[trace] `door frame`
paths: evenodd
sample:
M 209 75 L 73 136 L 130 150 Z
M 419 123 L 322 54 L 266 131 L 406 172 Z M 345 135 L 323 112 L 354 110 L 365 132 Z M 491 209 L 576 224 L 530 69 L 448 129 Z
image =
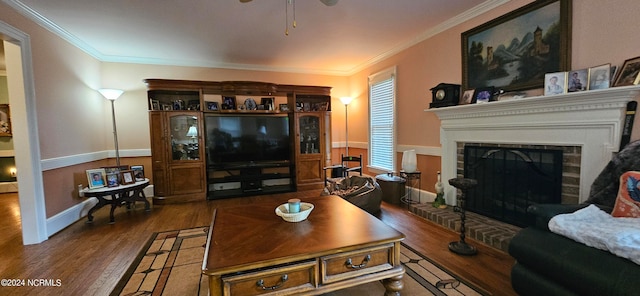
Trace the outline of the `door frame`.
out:
M 9 92 L 9 101 L 11 106 L 14 149 L 16 166 L 18 173 L 18 185 L 23 244 L 26 245 L 39 243 L 48 239 L 46 220 L 46 212 L 42 171 L 35 99 L 35 85 L 33 77 L 32 55 L 29 35 L 15 28 L 4 22 L 0 21 L 0 37 L 3 41 L 5 46 L 5 57 L 9 56 L 13 58 L 6 58 L 7 64 L 7 77 Z

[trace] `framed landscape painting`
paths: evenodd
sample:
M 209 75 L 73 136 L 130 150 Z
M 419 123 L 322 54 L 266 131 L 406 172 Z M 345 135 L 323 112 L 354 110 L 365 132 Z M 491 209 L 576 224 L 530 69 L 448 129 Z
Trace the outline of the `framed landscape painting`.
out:
M 545 73 L 568 71 L 570 66 L 570 46 L 571 0 L 545 0 L 534 2 L 514 11 L 467 31 L 462 34 L 462 89 L 471 89 L 491 86 L 508 91 L 524 90 L 544 87 Z

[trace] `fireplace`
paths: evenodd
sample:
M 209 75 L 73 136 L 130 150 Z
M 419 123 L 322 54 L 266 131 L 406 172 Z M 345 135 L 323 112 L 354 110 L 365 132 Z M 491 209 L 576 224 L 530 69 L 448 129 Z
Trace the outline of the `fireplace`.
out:
M 466 209 L 473 212 L 504 222 L 523 227 L 533 223 L 526 213 L 527 207 L 534 204 L 551 203 L 557 204 L 561 202 L 563 149 L 507 147 L 502 147 L 490 145 L 476 145 L 466 144 L 464 148 L 463 174 L 465 178 L 477 179 L 478 185 L 467 192 L 466 197 Z
M 441 172 L 445 185 L 445 199 L 449 205 L 456 205 L 456 190 L 445 180 L 464 176 L 464 171 L 457 169 L 465 160 L 458 156 L 466 143 L 502 146 L 560 147 L 565 151 L 578 151 L 579 155 L 564 153 L 563 163 L 569 159 L 578 163 L 567 172 L 563 172 L 562 192 L 561 203 L 580 203 L 586 200 L 592 182 L 619 148 L 626 103 L 640 96 L 640 86 L 630 86 L 565 94 L 561 95 L 533 97 L 480 104 L 463 105 L 450 107 L 429 109 L 424 111 L 437 114 L 441 121 L 440 139 L 441 147 Z M 567 197 L 573 193 L 575 197 Z

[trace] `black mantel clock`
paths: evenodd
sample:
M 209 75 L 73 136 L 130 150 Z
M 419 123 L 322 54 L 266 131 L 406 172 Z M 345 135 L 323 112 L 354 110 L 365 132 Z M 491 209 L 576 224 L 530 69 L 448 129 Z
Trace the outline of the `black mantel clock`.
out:
M 436 108 L 450 106 L 454 106 L 458 104 L 460 97 L 460 85 L 456 84 L 441 83 L 431 89 L 432 93 L 432 101 L 430 104 L 430 108 Z

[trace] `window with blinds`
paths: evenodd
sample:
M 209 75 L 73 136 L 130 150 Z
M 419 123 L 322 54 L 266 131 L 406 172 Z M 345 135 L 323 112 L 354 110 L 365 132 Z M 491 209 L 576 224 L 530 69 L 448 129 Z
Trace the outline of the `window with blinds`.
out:
M 395 171 L 395 158 L 394 154 L 395 148 L 395 67 L 375 74 L 369 77 L 369 116 L 370 120 L 369 129 L 369 166 L 375 169 L 389 172 Z

